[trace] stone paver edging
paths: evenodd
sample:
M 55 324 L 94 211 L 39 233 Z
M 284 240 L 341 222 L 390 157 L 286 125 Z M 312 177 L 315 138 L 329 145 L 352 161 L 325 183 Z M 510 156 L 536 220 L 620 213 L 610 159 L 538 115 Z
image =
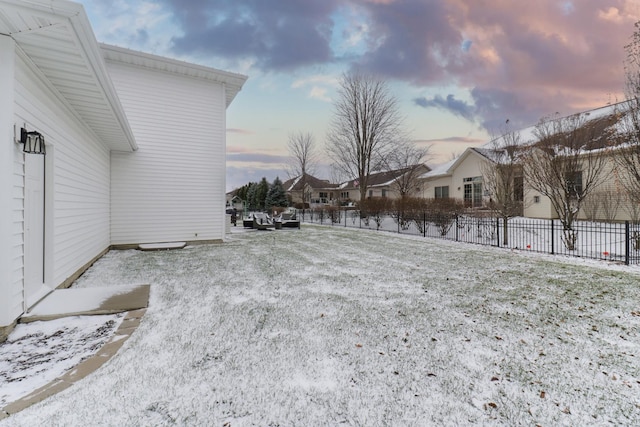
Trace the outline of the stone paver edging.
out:
M 92 356 L 85 360 L 75 367 L 56 379 L 14 402 L 10 403 L 0 410 L 0 420 L 5 418 L 47 398 L 67 388 L 96 370 L 116 354 L 123 344 L 132 334 L 137 328 L 146 311 L 146 308 L 129 311 L 112 337 L 101 349 Z

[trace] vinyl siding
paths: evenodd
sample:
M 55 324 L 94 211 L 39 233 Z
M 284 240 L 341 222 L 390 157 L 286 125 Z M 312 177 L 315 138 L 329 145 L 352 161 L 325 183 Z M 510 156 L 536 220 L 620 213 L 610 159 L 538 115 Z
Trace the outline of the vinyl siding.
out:
M 13 126 L 15 117 L 14 110 L 15 82 L 15 42 L 9 37 L 0 35 L 0 91 L 4 96 L 0 97 L 0 180 L 0 237 L 0 333 L 2 328 L 11 324 L 23 311 L 22 303 L 23 251 L 23 179 L 22 156 L 18 148 L 17 144 L 13 143 L 14 135 Z
M 25 61 L 18 60 L 15 103 L 16 123 L 26 123 L 28 129 L 40 131 L 46 137 L 47 151 L 45 166 L 45 277 L 47 286 L 56 287 L 102 251 L 109 246 L 109 224 L 110 172 L 109 151 L 81 121 L 44 78 Z M 21 204 L 21 188 L 16 190 Z M 22 218 L 21 210 L 16 216 Z M 21 170 L 18 164 L 16 170 Z
M 138 145 L 138 151 L 133 153 L 112 153 L 111 168 L 111 244 L 124 244 L 175 241 L 214 240 L 222 239 L 224 235 L 224 223 L 225 111 L 224 90 L 221 84 L 117 63 L 106 63 Z
M 11 265 L 11 273 L 10 300 L 12 303 L 11 311 L 14 315 L 21 314 L 23 310 L 23 299 L 24 255 L 24 178 L 24 163 L 23 156 L 20 150 L 21 146 L 14 144 L 12 155 L 13 161 L 13 191 L 11 203 L 12 209 Z
M 597 218 L 604 220 L 606 217 L 602 204 L 610 204 L 609 208 L 613 213 L 617 201 L 619 203 L 615 218 L 616 221 L 622 221 L 633 220 L 633 213 L 634 209 L 630 209 L 632 204 L 627 195 L 627 192 L 623 185 L 622 181 L 627 182 L 629 176 L 627 171 L 616 163 L 616 156 L 623 155 L 614 151 L 607 156 L 606 163 L 602 172 L 602 182 L 593 191 L 590 197 L 595 198 L 600 206 L 597 213 Z M 585 201 L 580 212 L 580 219 L 587 219 L 584 210 L 589 201 Z M 612 197 L 608 200 L 606 197 Z

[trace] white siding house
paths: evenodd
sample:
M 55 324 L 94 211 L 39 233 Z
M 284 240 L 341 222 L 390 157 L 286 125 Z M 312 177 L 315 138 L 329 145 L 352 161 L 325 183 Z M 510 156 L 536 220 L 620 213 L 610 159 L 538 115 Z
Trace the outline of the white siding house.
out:
M 467 148 L 459 157 L 454 160 L 435 168 L 421 176 L 425 193 L 428 198 L 452 198 L 462 200 L 470 207 L 482 207 L 487 198 L 484 191 L 482 164 L 488 160 L 473 148 Z
M 585 122 L 581 125 L 587 138 L 583 143 L 597 141 L 602 145 L 595 147 L 596 152 L 604 157 L 604 165 L 600 171 L 592 192 L 583 200 L 577 218 L 582 219 L 613 221 L 639 220 L 640 209 L 630 196 L 622 183 L 630 179 L 626 170 L 620 167 L 616 157 L 628 155 L 624 145 L 620 145 L 621 138 L 626 137 L 621 131 L 620 122 L 626 113 L 624 104 L 614 104 L 579 113 L 585 117 Z M 425 190 L 425 197 L 429 198 L 448 197 L 464 201 L 468 207 L 488 207 L 491 196 L 486 190 L 483 174 L 485 165 L 492 161 L 486 153 L 496 150 L 496 141 L 491 141 L 481 147 L 467 148 L 458 158 L 439 166 L 421 176 Z M 560 218 L 549 197 L 535 190 L 525 174 L 522 178 L 522 188 L 521 201 L 523 206 L 522 215 L 529 218 L 553 219 Z M 539 141 L 535 125 L 516 132 L 517 139 L 523 148 L 529 146 L 534 148 Z M 581 170 L 576 171 L 581 175 L 588 172 L 588 162 L 582 162 Z
M 220 240 L 224 237 L 225 179 L 225 138 L 226 108 L 244 82 L 245 77 L 106 45 L 101 45 L 109 73 L 116 88 L 139 147 L 135 153 L 113 153 L 111 157 L 111 243 L 115 245 L 173 241 Z
M 0 0 L 0 191 L 0 340 L 22 314 L 54 288 L 70 284 L 84 269 L 113 246 L 166 241 L 220 241 L 224 234 L 225 110 L 246 80 L 244 76 L 128 50 L 97 44 L 82 5 L 67 1 L 30 0 Z M 26 154 L 20 141 L 21 128 L 39 133 L 45 138 L 46 154 Z

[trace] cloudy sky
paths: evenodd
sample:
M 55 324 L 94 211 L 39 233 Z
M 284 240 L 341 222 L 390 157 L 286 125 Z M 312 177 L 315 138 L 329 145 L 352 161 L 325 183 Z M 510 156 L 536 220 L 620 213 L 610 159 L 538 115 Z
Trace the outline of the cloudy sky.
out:
M 337 84 L 342 73 L 357 69 L 386 78 L 399 102 L 406 126 L 418 145 L 431 145 L 431 164 L 443 163 L 470 146 L 481 144 L 507 119 L 518 126 L 534 125 L 542 116 L 558 113 L 567 114 L 600 106 L 621 99 L 624 49 L 640 16 L 640 0 L 209 0 L 82 0 L 99 41 L 249 75 L 249 79 L 228 110 L 227 155 L 227 190 L 265 176 L 270 181 L 277 175 L 286 180 L 287 140 L 294 131 L 312 132 L 321 153 L 332 114 Z

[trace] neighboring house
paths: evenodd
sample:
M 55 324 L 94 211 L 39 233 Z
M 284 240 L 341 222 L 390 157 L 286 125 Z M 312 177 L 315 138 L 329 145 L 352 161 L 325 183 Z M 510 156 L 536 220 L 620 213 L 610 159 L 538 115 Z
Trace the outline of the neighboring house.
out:
M 374 198 L 378 197 L 394 199 L 400 198 L 399 187 L 405 187 L 409 196 L 419 197 L 423 197 L 424 190 L 422 186 L 424 180 L 418 179 L 424 174 L 431 170 L 428 166 L 422 164 L 407 168 L 390 171 L 373 173 L 369 176 L 367 185 L 366 194 L 366 198 Z M 340 185 L 338 192 L 338 202 L 342 204 L 353 201 L 354 202 L 360 201 L 360 184 L 359 179 L 355 178 Z M 411 174 L 411 178 L 407 177 Z
M 487 163 L 496 162 L 496 151 L 491 142 L 479 147 L 467 148 L 459 157 L 436 167 L 421 176 L 424 189 L 424 198 L 454 198 L 464 201 L 468 207 L 478 208 L 487 207 L 492 195 L 486 189 L 483 174 L 483 169 Z M 592 201 L 584 202 L 578 217 L 584 219 L 588 217 L 586 210 L 599 199 L 599 208 L 594 210 L 594 219 L 604 219 L 625 220 L 632 219 L 630 213 L 633 209 L 620 184 L 622 171 L 615 165 L 614 156 L 623 155 L 624 150 L 616 146 L 616 141 L 602 141 L 591 149 L 602 150 L 607 159 L 607 163 L 602 175 L 602 182 L 597 188 Z M 523 203 L 523 216 L 535 218 L 557 218 L 558 216 L 547 197 L 533 190 L 521 175 L 515 179 L 522 180 L 513 186 L 518 189 L 518 196 Z M 616 123 L 616 114 L 620 114 L 615 105 L 604 107 L 586 112 L 590 120 L 601 121 L 594 126 L 602 125 L 601 134 L 607 132 L 608 123 Z M 538 142 L 535 136 L 535 126 L 520 130 L 521 146 L 536 146 Z M 581 181 L 582 171 L 575 178 L 577 183 Z M 612 203 L 616 205 L 615 211 L 612 215 Z M 593 138 L 592 132 L 589 137 Z
M 467 148 L 459 157 L 444 164 L 436 167 L 421 176 L 422 185 L 424 189 L 424 197 L 429 198 L 454 198 L 464 201 L 467 206 L 472 207 L 483 207 L 488 200 L 488 196 L 485 192 L 483 184 L 482 164 L 490 160 L 476 148 Z
M 0 0 L 0 207 L 0 340 L 20 316 L 54 288 L 68 285 L 111 247 L 133 247 L 141 243 L 180 241 L 221 241 L 224 236 L 225 141 L 226 109 L 246 80 L 245 76 L 98 43 L 81 4 L 65 1 L 35 0 Z M 23 153 L 22 129 L 29 133 L 24 139 L 44 142 L 46 155 Z
M 288 180 L 283 183 L 283 188 L 290 199 L 293 205 L 302 204 L 304 194 L 304 201 L 312 206 L 331 204 L 336 198 L 336 190 L 339 184 L 333 184 L 328 180 L 322 180 L 306 173 L 304 179 L 300 176 Z
M 243 212 L 245 204 L 243 200 L 237 195 L 237 189 L 226 194 L 226 208 L 231 209 L 235 208 L 239 212 Z

